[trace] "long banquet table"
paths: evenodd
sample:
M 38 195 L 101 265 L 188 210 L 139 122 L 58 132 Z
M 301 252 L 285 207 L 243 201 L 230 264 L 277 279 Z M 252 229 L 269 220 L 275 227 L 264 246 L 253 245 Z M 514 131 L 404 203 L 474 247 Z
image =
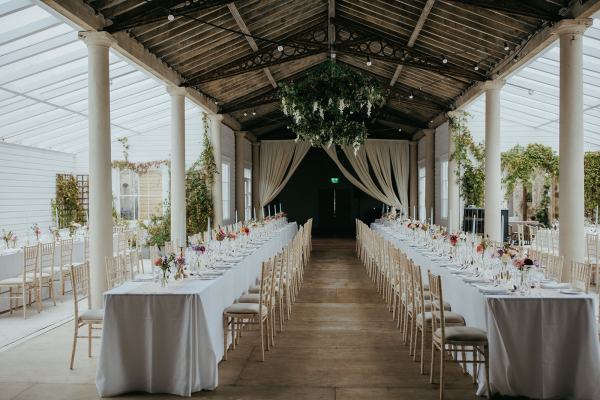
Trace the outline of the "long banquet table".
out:
M 600 399 L 600 349 L 593 296 L 587 295 L 568 295 L 549 290 L 540 290 L 527 296 L 511 295 L 483 295 L 475 285 L 467 283 L 444 267 L 447 262 L 436 261 L 420 252 L 408 238 L 394 234 L 382 224 L 375 223 L 371 227 L 400 249 L 421 268 L 426 283 L 428 270 L 442 276 L 444 300 L 451 304 L 452 310 L 463 315 L 468 326 L 473 326 L 484 330 L 488 333 L 490 366 L 490 383 L 492 392 L 510 396 L 524 396 L 537 399 L 555 398 L 566 399 Z M 484 378 L 480 373 L 478 394 L 484 394 Z
M 138 391 L 153 393 L 169 393 L 184 396 L 205 389 L 212 390 L 218 386 L 218 363 L 224 355 L 222 316 L 223 310 L 255 284 L 260 274 L 262 262 L 274 255 L 292 240 L 297 231 L 297 223 L 289 223 L 275 233 L 271 239 L 217 279 L 211 280 L 189 279 L 171 283 L 165 289 L 152 282 L 130 282 L 104 293 L 105 310 L 100 352 L 97 368 L 96 383 L 99 394 L 103 397 Z

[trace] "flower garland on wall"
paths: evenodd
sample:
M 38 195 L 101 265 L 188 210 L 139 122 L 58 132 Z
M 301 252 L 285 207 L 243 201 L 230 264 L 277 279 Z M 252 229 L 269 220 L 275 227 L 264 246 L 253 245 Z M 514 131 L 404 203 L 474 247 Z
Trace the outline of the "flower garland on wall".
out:
M 383 93 L 377 81 L 347 66 L 327 61 L 320 65 L 316 69 L 297 81 L 280 84 L 281 104 L 282 110 L 285 115 L 292 118 L 289 127 L 297 136 L 297 140 L 309 141 L 312 146 L 319 146 L 335 144 L 340 145 L 352 145 L 356 152 L 367 138 L 367 129 L 364 122 L 371 114 L 373 109 L 382 106 L 385 100 Z
M 157 160 L 153 161 L 136 163 L 125 160 L 113 160 L 112 163 L 112 168 L 120 170 L 130 170 L 140 174 L 146 173 L 148 170 L 158 168 L 165 166 L 170 167 L 170 160 Z

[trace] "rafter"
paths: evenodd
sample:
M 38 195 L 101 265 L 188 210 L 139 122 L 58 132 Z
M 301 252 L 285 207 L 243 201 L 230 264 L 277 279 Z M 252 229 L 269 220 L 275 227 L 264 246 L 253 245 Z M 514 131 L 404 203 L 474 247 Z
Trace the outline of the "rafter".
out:
M 424 6 L 420 16 L 407 43 L 407 47 L 412 48 L 414 45 L 425 23 L 434 4 L 435 0 L 428 0 Z M 399 64 L 390 82 L 390 86 L 394 86 L 399 77 L 403 67 L 403 65 Z
M 515 15 L 528 17 L 550 21 L 557 21 L 563 18 L 566 10 L 561 7 L 544 0 L 529 0 L 525 1 L 521 0 L 453 0 L 457 3 L 461 3 L 466 5 Z
M 118 14 L 111 18 L 112 24 L 105 27 L 106 31 L 112 33 L 145 25 L 161 21 L 165 21 L 170 11 L 178 15 L 193 13 L 214 7 L 224 5 L 231 2 L 231 0 L 199 0 L 194 2 L 179 0 L 154 0 L 148 1 L 137 7 Z
M 233 17 L 241 31 L 246 35 L 245 37 L 250 46 L 254 52 L 258 52 L 259 48 L 256 42 L 252 36 L 242 17 L 237 8 L 233 2 L 227 4 L 228 7 Z M 268 67 L 264 67 L 263 71 L 269 81 L 273 87 L 277 87 L 277 83 L 273 77 L 271 72 Z

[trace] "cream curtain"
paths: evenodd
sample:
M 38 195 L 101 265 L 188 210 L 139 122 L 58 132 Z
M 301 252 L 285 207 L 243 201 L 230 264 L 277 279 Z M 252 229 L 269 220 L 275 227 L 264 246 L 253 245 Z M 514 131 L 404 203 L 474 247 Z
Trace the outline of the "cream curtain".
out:
M 306 142 L 296 142 L 292 140 L 288 141 L 262 141 L 260 147 L 260 181 L 259 186 L 261 210 L 278 195 L 285 186 L 310 148 L 310 144 Z
M 354 170 L 355 176 L 343 166 L 338 157 L 334 147 L 323 148 L 336 164 L 344 176 L 353 184 L 372 197 L 398 209 L 407 209 L 408 205 L 409 154 L 409 146 L 405 141 L 377 140 L 367 140 L 355 155 L 352 146 L 340 146 Z M 377 182 L 372 179 L 370 170 L 372 170 Z M 398 192 L 394 189 L 394 183 Z

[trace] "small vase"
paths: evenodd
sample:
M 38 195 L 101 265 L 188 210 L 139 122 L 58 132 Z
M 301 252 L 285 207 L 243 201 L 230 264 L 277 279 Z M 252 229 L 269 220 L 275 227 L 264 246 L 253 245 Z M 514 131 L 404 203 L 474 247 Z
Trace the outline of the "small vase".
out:
M 528 294 L 530 290 L 529 279 L 528 274 L 529 276 L 528 270 L 524 270 L 520 271 L 520 282 L 518 290 L 520 295 L 526 295 Z
M 161 287 L 165 288 L 166 287 L 168 286 L 169 278 L 169 271 L 168 269 L 164 269 L 163 268 L 162 273 L 160 280 Z

